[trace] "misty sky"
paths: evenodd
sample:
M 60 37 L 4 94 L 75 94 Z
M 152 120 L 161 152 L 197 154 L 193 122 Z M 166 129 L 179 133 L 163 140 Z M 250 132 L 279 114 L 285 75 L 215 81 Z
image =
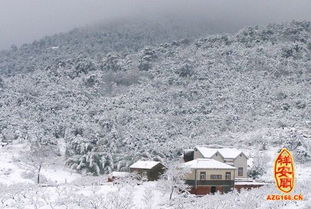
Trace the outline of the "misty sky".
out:
M 83 26 L 95 23 L 107 22 L 126 17 L 128 19 L 132 17 L 147 18 L 156 18 L 167 15 L 172 15 L 188 17 L 207 18 L 210 22 L 222 24 L 233 25 L 238 28 L 247 25 L 272 23 L 275 22 L 285 22 L 293 19 L 300 20 L 311 20 L 311 0 L 0 0 L 0 49 L 8 48 L 13 44 L 19 45 L 25 43 L 38 39 L 44 36 L 67 31 L 75 27 Z

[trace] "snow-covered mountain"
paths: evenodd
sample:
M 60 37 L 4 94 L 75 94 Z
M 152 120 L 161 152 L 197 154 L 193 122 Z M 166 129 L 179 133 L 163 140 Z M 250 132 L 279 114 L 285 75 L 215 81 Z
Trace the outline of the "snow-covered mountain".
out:
M 18 48 L 13 44 L 10 50 L 0 51 L 0 74 L 14 75 L 17 73 L 31 72 L 37 69 L 41 69 L 53 64 L 58 61 L 65 61 L 77 57 L 88 57 L 94 59 L 101 58 L 110 52 L 129 53 L 137 52 L 146 46 L 156 45 L 165 42 L 169 42 L 183 38 L 197 38 L 206 34 L 211 34 L 220 33 L 224 31 L 237 31 L 236 27 L 225 26 L 221 24 L 216 24 L 206 19 L 202 19 L 186 17 L 165 17 L 159 19 L 147 18 L 143 20 L 136 18 L 131 18 L 127 20 L 121 19 L 113 21 L 109 23 L 103 23 L 75 29 L 67 33 L 57 34 L 53 36 L 49 36 L 29 44 L 24 44 Z
M 183 148 L 189 148 L 199 144 L 220 143 L 226 145 L 238 144 L 242 146 L 265 144 L 291 144 L 294 150 L 299 147 L 310 154 L 310 150 L 311 93 L 311 26 L 310 22 L 293 22 L 285 24 L 246 28 L 233 35 L 211 35 L 194 40 L 186 39 L 164 42 L 171 39 L 153 35 L 140 37 L 140 30 L 133 36 L 121 32 L 91 33 L 79 28 L 68 33 L 47 37 L 32 44 L 1 52 L 0 59 L 0 69 L 2 73 L 0 81 L 0 128 L 2 140 L 33 140 L 52 145 L 62 141 L 66 142 L 67 165 L 75 169 L 92 172 L 97 174 L 126 169 L 130 163 L 139 158 L 159 159 L 160 160 L 171 159 L 181 154 Z M 153 37 L 157 40 L 151 41 L 145 37 Z M 148 42 L 154 46 L 145 47 Z

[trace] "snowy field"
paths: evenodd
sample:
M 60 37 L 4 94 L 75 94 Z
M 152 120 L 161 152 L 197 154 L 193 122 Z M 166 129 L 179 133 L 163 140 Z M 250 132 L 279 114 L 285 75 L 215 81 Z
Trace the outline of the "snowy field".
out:
M 192 195 L 181 194 L 175 193 L 170 201 L 169 196 L 169 191 L 165 189 L 161 181 L 157 182 L 125 182 L 119 181 L 115 183 L 111 183 L 107 182 L 107 176 L 94 177 L 81 175 L 73 172 L 64 166 L 60 156 L 54 164 L 42 168 L 43 179 L 45 183 L 39 186 L 35 182 L 35 176 L 30 175 L 29 167 L 25 166 L 20 159 L 19 153 L 26 148 L 25 145 L 16 144 L 0 148 L 0 157 L 2 161 L 0 165 L 0 179 L 1 183 L 0 198 L 0 208 L 21 209 L 130 209 L 150 209 L 201 208 L 213 209 L 240 208 L 248 209 L 253 208 L 297 208 L 306 209 L 311 208 L 310 194 L 308 186 L 311 182 L 310 176 L 311 166 L 308 164 L 303 165 L 297 164 L 296 167 L 298 177 L 296 187 L 293 194 L 304 194 L 305 201 L 269 201 L 265 200 L 267 194 L 279 194 L 273 183 L 258 189 L 254 189 L 250 191 L 234 192 L 223 195 L 219 194 L 213 195 L 207 195 L 203 197 L 196 197 Z M 267 165 L 271 165 L 275 154 L 274 148 L 264 151 L 264 154 L 270 156 L 271 160 Z M 263 178 L 268 182 L 273 180 L 268 172 Z M 250 148 L 247 152 L 253 152 Z

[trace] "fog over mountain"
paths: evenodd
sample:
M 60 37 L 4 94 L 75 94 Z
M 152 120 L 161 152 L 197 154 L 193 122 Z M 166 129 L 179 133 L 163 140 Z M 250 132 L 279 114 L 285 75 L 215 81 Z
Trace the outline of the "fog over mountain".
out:
M 309 0 L 300 0 L 296 1 L 286 0 L 257 0 L 253 1 L 243 0 L 219 0 L 215 1 L 207 0 L 195 0 L 191 1 L 185 0 L 154 0 L 150 1 L 140 0 L 121 0 L 117 1 L 107 0 L 36 0 L 0 0 L 0 49 L 5 49 L 14 44 L 18 45 L 31 42 L 44 36 L 67 31 L 76 27 L 88 25 L 96 23 L 109 23 L 116 20 L 122 21 L 134 18 L 144 20 L 160 20 L 174 17 L 176 19 L 181 18 L 180 25 L 186 29 L 189 25 L 182 23 L 184 19 L 189 19 L 205 21 L 214 26 L 214 32 L 229 32 L 236 31 L 241 28 L 248 25 L 263 24 L 288 21 L 293 19 L 300 20 L 310 20 L 311 4 Z

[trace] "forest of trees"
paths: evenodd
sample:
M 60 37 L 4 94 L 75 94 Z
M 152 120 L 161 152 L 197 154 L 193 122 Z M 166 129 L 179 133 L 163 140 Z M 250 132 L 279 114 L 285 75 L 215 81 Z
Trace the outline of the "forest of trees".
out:
M 87 32 L 81 29 L 74 30 L 69 33 L 52 36 L 18 48 L 0 52 L 0 133 L 1 141 L 38 141 L 55 147 L 61 140 L 66 142 L 67 166 L 85 173 L 99 174 L 125 170 L 134 161 L 141 158 L 159 160 L 172 159 L 181 154 L 183 149 L 199 144 L 221 143 L 225 145 L 231 145 L 238 141 L 246 146 L 265 141 L 269 144 L 284 144 L 296 151 L 302 161 L 309 160 L 311 147 L 310 139 L 311 111 L 310 107 L 311 95 L 310 91 L 311 73 L 311 22 L 293 22 L 285 24 L 246 28 L 234 35 L 212 35 L 197 40 L 185 39 L 164 43 L 142 48 L 145 37 L 132 36 L 126 33 L 117 33 Z

